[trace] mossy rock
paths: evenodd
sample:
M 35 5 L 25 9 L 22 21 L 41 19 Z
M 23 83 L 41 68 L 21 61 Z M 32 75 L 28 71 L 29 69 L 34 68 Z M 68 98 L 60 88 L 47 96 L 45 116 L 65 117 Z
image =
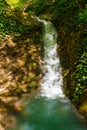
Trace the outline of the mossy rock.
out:
M 79 108 L 79 112 L 83 114 L 87 117 L 87 101 L 85 101 Z

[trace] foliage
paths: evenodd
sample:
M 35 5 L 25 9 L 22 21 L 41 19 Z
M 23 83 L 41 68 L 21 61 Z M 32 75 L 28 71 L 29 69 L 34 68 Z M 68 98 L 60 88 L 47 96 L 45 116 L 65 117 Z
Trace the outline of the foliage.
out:
M 87 89 L 86 86 L 87 88 L 87 29 L 84 27 L 87 26 L 87 4 L 85 3 L 84 7 L 82 9 L 79 13 L 78 16 L 79 25 L 81 28 L 81 26 L 83 27 L 83 31 L 81 32 L 82 34 L 80 40 L 80 44 L 78 48 L 77 49 L 77 59 L 78 63 L 76 67 L 76 71 L 75 73 L 76 77 L 75 75 L 76 80 L 76 84 L 74 93 L 74 97 L 72 98 L 76 99 L 74 100 L 78 102 L 80 97 L 81 96 L 82 96 L 85 89 Z
M 86 88 L 87 90 L 86 86 L 87 88 L 87 38 L 84 38 L 83 42 L 82 43 L 79 48 L 78 52 L 78 56 L 79 62 L 76 68 L 76 79 L 77 83 L 75 88 L 74 97 L 75 100 L 78 100 L 79 97 Z
M 6 0 L 6 1 L 8 4 L 12 9 L 17 8 L 15 9 L 20 8 L 24 5 L 23 4 L 28 0 Z
M 86 4 L 84 9 L 79 13 L 79 19 L 81 22 L 84 21 L 82 22 L 87 21 L 87 4 Z
M 14 20 L 12 17 L 8 16 L 5 9 L 7 8 L 7 4 L 4 2 L 2 1 L 4 0 L 0 0 L 1 1 L 0 4 L 0 10 L 1 8 L 0 13 L 0 36 L 5 36 L 7 34 L 12 34 L 14 32 L 22 32 L 27 30 L 29 28 L 27 27 L 25 26 L 21 24 L 23 23 L 21 23 L 14 18 Z

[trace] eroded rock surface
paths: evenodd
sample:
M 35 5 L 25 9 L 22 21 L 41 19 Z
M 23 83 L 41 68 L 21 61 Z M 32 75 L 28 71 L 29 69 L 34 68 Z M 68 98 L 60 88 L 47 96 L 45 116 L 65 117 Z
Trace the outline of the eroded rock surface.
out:
M 41 78 L 41 68 L 40 68 L 42 60 L 41 61 L 42 46 L 42 42 L 40 39 L 40 34 L 41 36 L 40 29 L 41 28 L 37 28 L 34 32 L 34 33 L 30 31 L 24 34 L 22 34 L 18 36 L 13 37 L 11 36 L 7 36 L 4 38 L 0 40 L 2 40 L 0 46 L 0 130 L 9 130 L 14 126 L 16 122 L 16 118 L 15 116 L 16 114 L 20 114 L 21 116 L 22 107 L 24 101 L 20 100 L 22 94 L 31 92 L 31 90 L 36 91 L 36 88 L 39 88 L 39 82 Z

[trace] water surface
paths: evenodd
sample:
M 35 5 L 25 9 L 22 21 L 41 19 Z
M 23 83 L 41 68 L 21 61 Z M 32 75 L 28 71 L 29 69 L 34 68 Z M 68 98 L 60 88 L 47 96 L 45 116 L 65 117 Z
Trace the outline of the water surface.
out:
M 18 119 L 18 123 L 15 129 L 13 130 L 86 130 L 85 124 L 81 121 L 80 120 L 76 113 L 76 112 L 71 105 L 70 102 L 63 99 L 55 98 L 57 99 L 51 99 L 43 97 L 33 97 L 28 100 L 28 105 L 24 109 L 23 113 L 23 117 L 21 119 L 21 116 L 16 118 L 20 118 Z

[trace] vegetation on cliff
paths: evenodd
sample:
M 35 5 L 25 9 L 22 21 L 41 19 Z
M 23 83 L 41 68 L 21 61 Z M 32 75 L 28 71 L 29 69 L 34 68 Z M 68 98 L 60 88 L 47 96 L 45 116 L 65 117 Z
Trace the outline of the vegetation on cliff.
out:
M 36 46 L 38 42 L 39 43 L 39 37 L 41 37 L 38 32 L 41 32 L 40 24 L 35 21 L 35 16 L 38 16 L 44 19 L 52 21 L 56 28 L 57 28 L 58 34 L 58 49 L 61 59 L 61 63 L 63 67 L 63 71 L 64 79 L 65 84 L 64 91 L 68 97 L 82 108 L 82 104 L 87 103 L 87 1 L 85 0 L 58 0 L 47 0 L 37 0 L 33 1 L 29 0 L 15 0 L 10 2 L 10 0 L 5 0 L 7 1 L 0 0 L 0 9 L 1 7 L 0 13 L 1 17 L 0 18 L 0 37 L 2 38 L 0 41 L 2 43 L 3 36 L 16 34 L 17 36 L 13 38 L 17 41 L 18 37 L 22 39 L 23 38 L 22 36 L 26 34 L 28 35 L 28 33 L 26 32 L 32 32 L 29 34 L 30 36 L 29 41 L 32 41 Z M 30 69 L 33 62 L 35 67 L 37 63 L 31 60 L 30 65 L 29 63 L 29 67 Z M 36 75 L 32 73 L 30 76 L 30 80 L 31 79 L 35 78 Z M 87 105 L 84 106 L 86 106 L 84 110 L 85 111 L 87 112 Z M 35 31 L 35 36 L 31 34 Z M 11 6 L 9 8 L 8 4 L 9 5 Z M 33 52 L 32 55 L 33 57 Z
M 0 20 L 0 38 L 1 36 L 0 43 L 0 86 L 0 92 L 1 98 L 3 97 L 19 95 L 23 93 L 30 92 L 31 90 L 39 87 L 39 81 L 41 77 L 41 70 L 40 66 L 42 47 L 41 48 L 42 44 L 41 36 L 42 32 L 41 25 L 33 18 L 30 16 L 22 13 L 24 12 L 19 9 L 21 8 L 16 8 L 19 6 L 15 6 L 14 10 L 12 5 L 12 8 L 10 8 L 5 1 L 3 1 L 0 4 L 1 9 L 0 12 L 1 15 Z M 12 0 L 11 3 L 12 4 Z

